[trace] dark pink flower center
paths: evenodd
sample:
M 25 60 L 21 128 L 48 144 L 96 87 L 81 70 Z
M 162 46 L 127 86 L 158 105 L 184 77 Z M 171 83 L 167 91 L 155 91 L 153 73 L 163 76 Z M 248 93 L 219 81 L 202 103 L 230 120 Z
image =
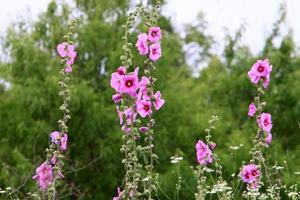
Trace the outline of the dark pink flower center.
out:
M 261 72 L 260 73 L 264 71 L 264 67 L 260 65 L 257 70 L 259 71 L 257 72 Z
M 245 176 L 246 179 L 249 179 L 250 177 L 249 173 L 246 173 Z
M 256 176 L 257 174 L 257 173 L 254 169 L 252 172 L 252 176 Z
M 145 111 L 149 111 L 150 108 L 149 105 L 144 105 L 144 109 Z
M 124 71 L 123 70 L 119 70 L 117 71 L 119 75 L 125 75 Z
M 266 127 L 269 123 L 267 119 L 264 120 L 264 124 Z
M 133 84 L 132 80 L 127 80 L 125 84 L 127 87 L 131 87 Z
M 157 49 L 155 48 L 153 48 L 152 51 L 153 54 L 156 54 L 157 53 Z
M 156 31 L 152 31 L 151 36 L 155 37 L 157 34 L 157 32 Z

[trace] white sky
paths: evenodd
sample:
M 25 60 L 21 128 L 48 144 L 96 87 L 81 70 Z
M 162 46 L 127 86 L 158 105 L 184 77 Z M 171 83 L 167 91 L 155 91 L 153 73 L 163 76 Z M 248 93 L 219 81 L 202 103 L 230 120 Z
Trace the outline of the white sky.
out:
M 250 46 L 251 50 L 256 53 L 262 48 L 263 42 L 266 37 L 272 28 L 272 24 L 278 16 L 278 12 L 279 4 L 284 0 L 169 0 L 168 5 L 164 11 L 165 14 L 171 17 L 171 19 L 179 31 L 182 28 L 184 23 L 191 23 L 201 9 L 204 13 L 209 25 L 208 32 L 215 36 L 216 40 L 220 42 L 224 39 L 224 28 L 227 27 L 232 34 L 242 23 L 246 23 L 246 30 L 243 41 Z M 28 18 L 36 20 L 39 13 L 46 10 L 48 3 L 52 0 L 0 0 L 0 6 L 1 10 L 0 15 L 0 32 L 4 31 L 9 23 L 24 15 Z M 299 21 L 300 17 L 300 0 L 286 0 L 288 11 L 288 20 L 287 27 L 292 27 L 295 40 L 298 46 L 300 42 L 300 25 Z

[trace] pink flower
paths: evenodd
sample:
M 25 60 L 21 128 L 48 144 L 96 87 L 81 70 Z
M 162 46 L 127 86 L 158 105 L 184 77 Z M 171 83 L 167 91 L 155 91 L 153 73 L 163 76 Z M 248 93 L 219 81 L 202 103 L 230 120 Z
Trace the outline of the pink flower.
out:
M 115 93 L 112 97 L 112 100 L 115 101 L 113 102 L 117 104 L 118 103 L 122 100 L 122 95 L 118 93 L 116 95 Z
M 63 137 L 62 136 L 60 143 L 61 141 L 60 147 L 62 151 L 63 151 L 67 150 L 67 146 L 68 136 L 67 134 L 64 134 Z
M 165 101 L 165 100 L 161 98 L 161 94 L 160 91 L 157 91 L 154 95 L 154 106 L 156 110 L 158 110 L 164 105 Z
M 118 93 L 120 90 L 121 80 L 125 74 L 126 72 L 126 68 L 122 66 L 120 66 L 117 70 L 116 72 L 112 73 L 111 78 L 111 82 L 110 80 L 111 87 L 115 89 Z
M 120 111 L 119 106 L 116 107 L 118 116 L 120 121 L 120 124 L 123 124 L 123 112 Z
M 139 86 L 138 82 L 138 78 L 136 74 L 127 74 L 129 75 L 124 75 L 121 80 L 120 85 L 120 90 L 118 90 L 122 93 L 126 93 L 132 96 L 136 93 L 136 89 L 137 90 Z
M 197 159 L 198 163 L 202 165 L 206 165 L 213 162 L 213 160 L 212 151 L 209 149 L 208 145 L 206 145 L 203 141 L 199 140 L 198 141 L 196 145 L 196 151 Z
M 240 177 L 242 178 L 243 182 L 248 183 L 252 183 L 257 180 L 257 179 L 260 175 L 260 172 L 257 166 L 253 164 L 251 164 L 247 165 L 243 166 L 243 167 L 240 173 Z
M 134 111 L 132 108 L 127 108 L 124 112 L 126 118 L 126 122 L 128 126 L 129 125 L 133 124 L 136 120 L 137 113 L 135 112 Z
M 159 41 L 162 37 L 162 36 L 161 32 L 160 27 L 152 27 L 149 29 L 148 36 L 148 40 L 151 42 L 155 42 Z
M 117 73 L 120 75 L 125 75 L 127 70 L 124 66 L 121 66 L 117 69 Z
M 67 149 L 67 142 L 68 138 L 67 134 L 64 133 L 62 137 L 60 139 L 59 136 L 60 138 L 60 133 L 57 131 L 55 131 L 50 134 L 51 142 L 55 144 L 58 144 L 58 142 L 62 151 L 63 149 L 63 151 Z
M 52 166 L 47 164 L 48 163 L 44 162 L 36 169 L 36 174 L 31 178 L 35 180 L 36 180 L 40 188 L 40 189 L 44 190 L 48 188 L 47 187 L 51 185 L 53 178 L 53 173 Z
M 143 118 L 151 114 L 152 114 L 151 106 L 151 102 L 146 100 L 141 100 L 137 102 L 137 111 Z
M 263 79 L 263 84 L 264 88 L 267 88 L 269 84 L 269 77 L 272 70 L 272 65 L 270 65 L 268 59 L 264 59 L 266 60 L 259 60 L 253 65 L 251 69 L 248 73 L 249 79 L 250 77 L 251 82 L 257 85 L 261 79 L 262 81 Z
M 73 71 L 71 66 L 67 66 L 66 68 L 65 66 L 65 72 L 67 73 L 71 73 Z
M 57 51 L 59 55 L 63 58 L 67 56 L 67 49 L 68 43 L 67 42 L 63 42 L 63 43 L 57 45 Z
M 268 133 L 270 133 L 272 128 L 272 124 L 271 115 L 268 113 L 262 113 L 258 119 L 257 120 L 259 127 L 264 131 Z
M 248 112 L 248 116 L 253 117 L 255 114 L 257 110 L 257 109 L 254 103 L 252 102 L 249 106 Z
M 265 140 L 266 146 L 268 147 L 272 140 L 272 134 L 271 133 L 267 133 L 267 136 Z
M 150 53 L 149 58 L 153 61 L 157 61 L 161 56 L 161 48 L 159 43 L 155 43 L 151 45 L 150 48 Z
M 147 38 L 148 38 L 147 34 L 143 33 L 138 35 L 138 39 L 136 43 L 136 46 L 138 50 L 140 55 L 147 55 L 149 51 L 148 45 L 147 42 Z
M 113 200 L 120 200 L 123 194 L 123 191 L 122 193 L 119 187 L 117 188 L 118 194 L 118 196 L 114 197 L 113 196 Z

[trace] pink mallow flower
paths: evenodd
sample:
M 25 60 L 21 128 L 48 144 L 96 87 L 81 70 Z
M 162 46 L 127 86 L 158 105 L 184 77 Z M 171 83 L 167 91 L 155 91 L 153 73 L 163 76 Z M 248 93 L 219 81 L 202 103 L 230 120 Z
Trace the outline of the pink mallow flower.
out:
M 122 66 L 120 66 L 117 70 L 116 72 L 112 73 L 111 78 L 111 82 L 110 80 L 111 87 L 115 89 L 118 93 L 120 90 L 121 80 L 125 74 L 126 72 L 126 68 Z
M 259 127 L 264 131 L 268 133 L 270 133 L 272 128 L 272 123 L 271 114 L 267 113 L 262 113 L 258 119 L 257 120 Z
M 137 102 L 137 111 L 141 116 L 142 117 L 144 118 L 149 115 L 152 114 L 151 103 L 150 101 L 145 100 L 141 100 Z
M 116 107 L 117 111 L 117 112 L 121 126 L 123 123 L 123 113 L 124 112 L 120 111 L 119 106 Z
M 160 91 L 157 91 L 154 95 L 154 106 L 156 110 L 158 110 L 164 105 L 165 101 L 165 100 L 161 98 L 161 94 Z
M 272 140 L 272 134 L 271 133 L 267 133 L 267 137 L 266 137 L 265 141 L 267 148 L 269 146 Z
M 253 164 L 251 164 L 247 165 L 243 166 L 243 167 L 240 173 L 240 176 L 243 181 L 243 182 L 248 183 L 252 183 L 257 180 L 257 179 L 260 175 L 260 172 L 257 166 Z
M 137 74 L 133 73 L 133 74 L 124 75 L 121 79 L 120 85 L 120 89 L 119 91 L 120 93 L 124 93 L 128 94 L 132 96 L 134 96 L 135 93 L 139 86 L 138 78 Z
M 113 200 L 120 200 L 123 194 L 123 191 L 122 193 L 119 187 L 117 188 L 118 196 L 114 197 L 113 196 Z
M 148 37 L 147 34 L 143 33 L 138 35 L 138 39 L 136 43 L 136 46 L 138 50 L 140 55 L 147 55 L 149 51 L 149 48 L 147 42 Z
M 143 126 L 139 128 L 139 130 L 141 133 L 145 133 L 149 131 L 149 128 L 144 126 Z
M 255 114 L 257 110 L 257 109 L 254 103 L 253 102 L 249 105 L 248 112 L 248 116 L 253 117 Z
M 36 180 L 38 184 L 40 189 L 42 190 L 46 190 L 51 184 L 53 180 L 53 173 L 52 166 L 47 164 L 48 163 L 44 162 L 36 169 L 36 174 L 31 178 L 35 180 Z
M 67 56 L 68 46 L 69 46 L 67 42 L 63 42 L 63 43 L 57 45 L 57 48 L 56 48 L 59 55 L 63 58 Z
M 153 61 L 157 61 L 161 56 L 161 47 L 159 43 L 155 43 L 150 46 L 150 51 L 149 58 Z
M 60 135 L 61 134 L 57 131 L 55 131 L 50 134 L 51 142 L 55 144 L 59 144 L 58 143 L 60 140 L 60 147 L 62 151 L 63 149 L 63 151 L 67 149 L 67 145 L 68 135 L 64 133 L 62 137 L 59 140 Z
M 160 27 L 152 27 L 149 29 L 148 36 L 148 40 L 151 42 L 155 42 L 159 41 L 162 37 L 161 31 Z
M 213 159 L 212 152 L 209 148 L 207 144 L 206 145 L 203 141 L 199 140 L 198 141 L 196 145 L 196 151 L 197 159 L 198 163 L 202 165 L 206 165 L 213 162 Z
M 264 59 L 266 60 L 259 60 L 253 65 L 251 69 L 248 73 L 248 75 L 250 79 L 251 82 L 257 85 L 261 79 L 262 81 L 263 79 L 263 87 L 266 88 L 268 87 L 270 79 L 270 74 L 272 70 L 272 65 L 270 65 L 268 59 Z

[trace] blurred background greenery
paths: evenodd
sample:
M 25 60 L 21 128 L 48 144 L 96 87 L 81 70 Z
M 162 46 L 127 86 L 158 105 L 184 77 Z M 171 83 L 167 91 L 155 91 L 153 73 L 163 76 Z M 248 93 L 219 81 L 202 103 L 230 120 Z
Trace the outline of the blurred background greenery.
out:
M 170 163 L 170 157 L 176 154 L 183 156 L 181 164 L 183 183 L 180 199 L 192 199 L 197 185 L 190 166 L 196 166 L 195 145 L 197 139 L 204 138 L 204 130 L 207 126 L 209 117 L 214 114 L 220 117 L 216 130 L 213 134 L 213 138 L 218 145 L 216 150 L 224 167 L 224 174 L 229 182 L 234 182 L 231 174 L 237 174 L 242 163 L 249 160 L 248 153 L 251 147 L 251 141 L 256 131 L 256 121 L 247 117 L 248 106 L 256 92 L 256 88 L 248 81 L 247 72 L 257 59 L 268 58 L 273 65 L 270 88 L 266 92 L 265 99 L 267 103 L 266 111 L 272 113 L 273 123 L 273 142 L 266 151 L 270 166 L 277 163 L 282 166 L 289 165 L 282 177 L 286 184 L 300 183 L 300 176 L 293 173 L 300 170 L 299 122 L 300 118 L 300 55 L 291 33 L 282 34 L 281 28 L 286 12 L 283 6 L 273 26 L 273 30 L 266 39 L 264 47 L 258 55 L 252 55 L 248 47 L 240 41 L 243 34 L 243 25 L 233 36 L 224 32 L 225 46 L 221 57 L 213 53 L 212 48 L 216 41 L 206 31 L 205 17 L 200 14 L 193 25 L 186 25 L 183 37 L 176 31 L 168 18 L 161 16 L 158 24 L 163 30 L 163 57 L 156 64 L 157 89 L 161 91 L 166 101 L 165 106 L 153 116 L 157 119 L 155 130 L 155 150 L 160 158 L 155 170 L 160 173 L 158 199 L 174 199 L 176 178 L 175 166 Z M 67 156 L 64 184 L 61 186 L 60 199 L 111 199 L 116 192 L 115 188 L 121 184 L 124 171 L 121 162 L 122 156 L 120 152 L 122 133 L 119 126 L 118 119 L 111 97 L 114 91 L 109 87 L 110 75 L 120 64 L 122 30 L 120 25 L 124 24 L 129 10 L 133 9 L 129 0 L 112 0 L 108 1 L 98 0 L 76 0 L 80 21 L 76 36 L 76 42 L 78 55 L 72 76 L 71 89 L 71 112 L 69 149 Z M 0 64 L 0 78 L 10 84 L 0 84 L 0 188 L 12 187 L 22 199 L 26 193 L 34 191 L 36 187 L 35 182 L 30 179 L 37 165 L 43 162 L 50 132 L 56 130 L 59 113 L 57 109 L 60 103 L 58 96 L 58 73 L 60 66 L 55 50 L 56 45 L 61 42 L 72 10 L 66 5 L 54 1 L 49 4 L 47 11 L 41 14 L 37 22 L 19 21 L 11 24 L 1 39 L 2 54 Z M 189 48 L 197 47 L 199 56 L 193 67 L 187 64 Z M 131 39 L 134 44 L 139 32 L 147 30 L 141 22 L 133 31 Z M 134 49 L 134 65 L 142 67 L 142 60 Z M 198 62 L 206 66 L 201 70 L 195 70 Z M 239 150 L 234 150 L 230 146 L 239 146 Z

